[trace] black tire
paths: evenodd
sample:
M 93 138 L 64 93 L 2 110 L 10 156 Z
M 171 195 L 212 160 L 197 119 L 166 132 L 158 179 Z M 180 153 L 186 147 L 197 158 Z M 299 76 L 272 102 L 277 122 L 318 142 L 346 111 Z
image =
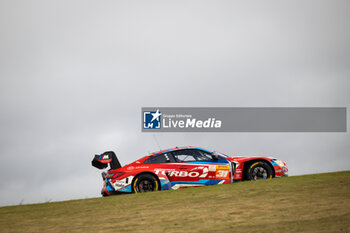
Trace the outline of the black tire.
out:
M 149 174 L 145 173 L 147 174 L 142 174 L 137 176 L 133 181 L 132 186 L 132 190 L 134 193 L 149 192 L 156 191 L 160 190 L 160 185 L 157 179 L 154 175 Z
M 252 162 L 254 163 L 250 164 L 248 169 L 247 170 L 247 175 L 246 173 L 247 180 L 254 180 L 267 179 L 271 179 L 273 174 L 273 172 L 270 166 L 265 162 L 261 161 L 256 161 L 258 162 Z

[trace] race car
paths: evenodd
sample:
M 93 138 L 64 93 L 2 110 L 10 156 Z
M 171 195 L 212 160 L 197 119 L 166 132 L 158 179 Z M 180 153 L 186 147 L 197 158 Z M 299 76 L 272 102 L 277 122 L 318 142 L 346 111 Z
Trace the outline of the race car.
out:
M 137 193 L 164 190 L 175 190 L 180 188 L 195 187 L 209 185 L 232 183 L 237 181 L 248 180 L 270 179 L 276 177 L 288 176 L 288 170 L 286 162 L 270 157 L 230 157 L 221 153 L 204 149 L 203 148 L 186 146 L 164 150 L 151 154 L 122 167 L 116 155 L 113 151 L 107 151 L 100 155 L 95 155 L 92 161 L 93 166 L 100 169 L 106 169 L 109 164 L 110 168 L 107 172 L 102 172 L 103 184 L 104 184 L 101 192 L 102 196 L 107 196 L 120 193 Z

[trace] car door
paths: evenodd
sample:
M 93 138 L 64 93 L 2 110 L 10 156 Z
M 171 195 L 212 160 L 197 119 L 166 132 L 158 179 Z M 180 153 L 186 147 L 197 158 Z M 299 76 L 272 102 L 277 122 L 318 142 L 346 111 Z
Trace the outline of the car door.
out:
M 231 163 L 226 158 L 219 155 L 215 153 L 203 150 L 198 150 L 199 154 L 200 152 L 200 157 L 197 158 L 198 162 L 204 163 L 209 165 L 209 179 L 212 179 L 211 184 L 214 184 L 231 183 L 232 176 L 232 172 Z
M 174 171 L 168 173 L 170 181 L 174 185 L 174 189 L 182 187 L 195 186 L 211 185 L 225 182 L 230 180 L 230 167 L 228 162 L 224 159 L 219 158 L 215 159 L 211 156 L 211 154 L 202 150 L 194 149 L 185 149 L 183 150 L 178 150 L 171 152 L 171 154 L 176 162 L 177 165 Z

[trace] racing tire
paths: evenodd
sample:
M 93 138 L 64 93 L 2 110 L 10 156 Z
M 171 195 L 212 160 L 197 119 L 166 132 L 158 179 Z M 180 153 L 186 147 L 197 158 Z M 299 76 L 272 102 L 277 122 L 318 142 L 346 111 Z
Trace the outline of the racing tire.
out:
M 149 192 L 156 191 L 160 190 L 160 186 L 159 182 L 155 176 L 150 174 L 141 174 L 134 179 L 132 185 L 132 192 L 136 193 Z
M 257 161 L 257 162 L 252 163 L 247 170 L 247 175 L 246 173 L 247 180 L 256 180 L 267 179 L 271 179 L 273 175 L 273 172 L 270 166 L 265 162 L 261 161 Z

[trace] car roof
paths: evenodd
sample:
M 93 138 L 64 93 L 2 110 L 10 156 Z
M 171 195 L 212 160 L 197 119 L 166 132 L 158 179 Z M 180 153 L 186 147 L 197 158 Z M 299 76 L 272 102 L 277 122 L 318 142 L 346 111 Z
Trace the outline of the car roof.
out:
M 178 150 L 189 149 L 197 149 L 205 151 L 209 153 L 212 153 L 212 151 L 206 150 L 206 149 L 194 146 L 184 146 L 180 147 L 177 147 L 169 149 L 163 150 L 162 150 L 151 154 L 159 154 L 166 153 Z

